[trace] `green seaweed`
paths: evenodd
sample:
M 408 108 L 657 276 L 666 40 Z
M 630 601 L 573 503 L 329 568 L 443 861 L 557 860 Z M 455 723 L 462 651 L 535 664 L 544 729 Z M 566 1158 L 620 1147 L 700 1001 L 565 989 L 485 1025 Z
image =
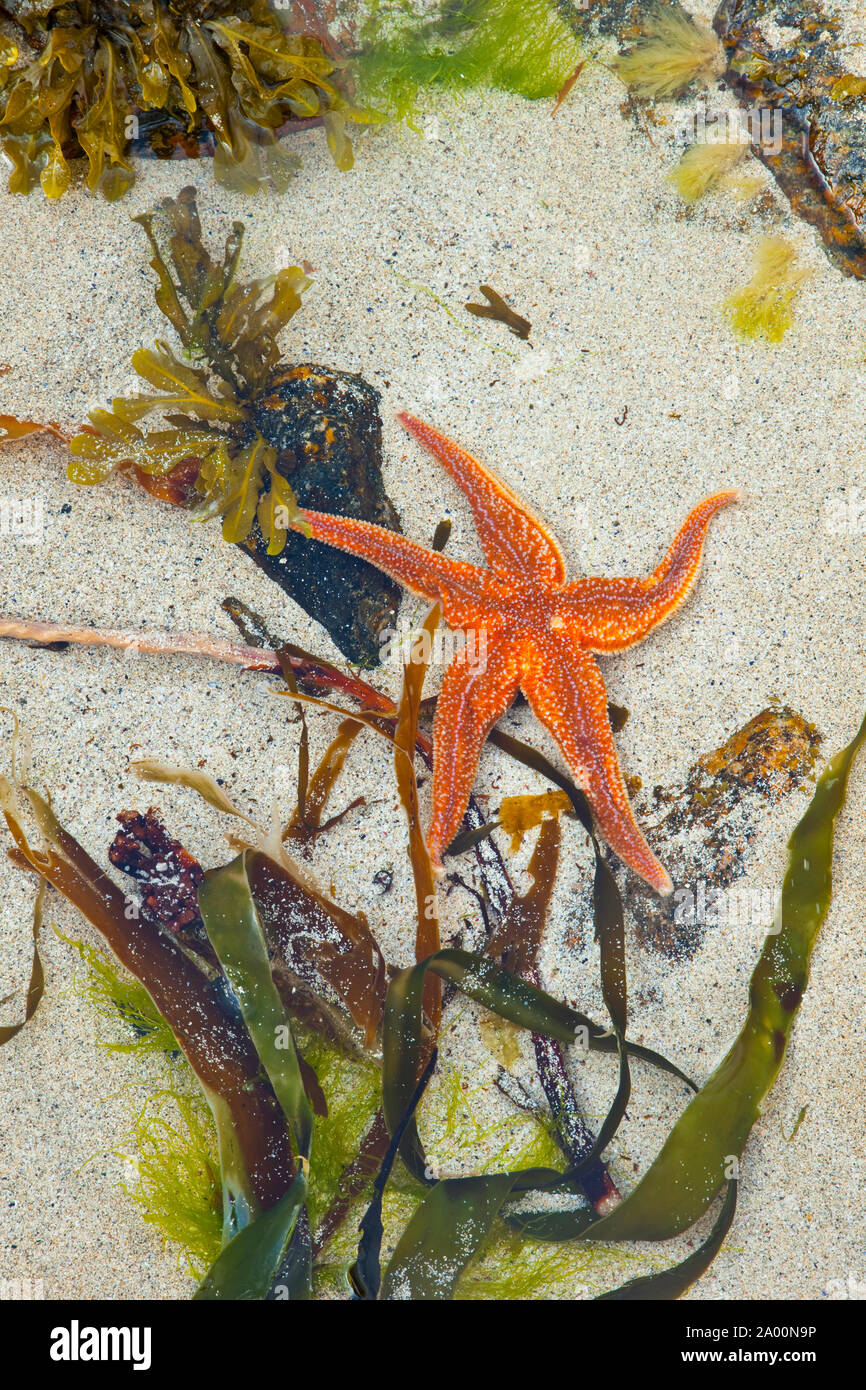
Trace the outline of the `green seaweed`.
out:
M 266 0 L 250 0 L 239 6 L 225 0 L 6 0 L 0 11 L 17 22 L 33 52 L 31 60 L 9 71 L 18 58 L 17 46 L 4 38 L 0 51 L 0 147 L 14 166 L 9 182 L 10 191 L 25 194 L 40 185 L 48 198 L 61 198 L 72 182 L 68 158 L 83 154 L 88 159 L 87 188 L 111 201 L 123 196 L 135 180 L 129 152 L 141 116 L 154 111 L 177 132 L 177 146 L 195 154 L 203 134 L 214 140 L 214 173 L 220 183 L 249 194 L 270 187 L 284 192 L 299 162 L 280 147 L 274 133 L 289 119 L 323 118 L 335 162 L 342 168 L 351 167 L 352 149 L 344 130 L 347 118 L 365 119 L 347 98 L 343 71 L 313 34 L 288 32 Z
M 800 263 L 795 248 L 780 237 L 765 237 L 758 242 L 754 254 L 754 274 L 749 283 L 733 293 L 724 301 L 722 308 L 737 336 L 746 339 L 758 339 L 770 343 L 779 343 L 793 323 L 792 308 L 801 287 L 811 272 Z
M 496 1223 L 486 1246 L 482 1247 L 474 1263 L 459 1279 L 454 1296 L 455 1301 L 516 1301 L 564 1298 L 573 1298 L 575 1281 L 583 1282 L 580 1276 L 591 1270 L 598 1277 L 599 1253 L 592 1248 L 580 1249 L 569 1243 L 556 1246 L 527 1240 L 514 1234 L 502 1223 Z
M 579 40 L 549 0 L 458 0 L 444 5 L 440 14 L 433 16 L 411 11 L 397 24 L 382 15 L 377 5 L 362 33 L 362 48 L 356 60 L 358 84 L 365 101 L 396 119 L 412 118 L 420 92 L 427 90 L 458 92 L 484 86 L 517 94 L 532 100 L 555 97 L 580 60 Z
M 144 229 L 154 254 L 151 263 L 157 277 L 156 302 L 175 330 L 184 350 L 184 361 L 163 341 L 133 354 L 132 367 L 155 391 L 113 400 L 111 409 L 90 412 L 90 426 L 70 440 L 69 478 L 76 483 L 90 485 L 104 481 L 117 469 L 132 470 L 140 482 L 163 495 L 190 506 L 199 521 L 221 514 L 225 540 L 243 542 L 257 517 L 270 555 L 283 551 L 288 525 L 302 521 L 292 489 L 277 469 L 277 451 L 264 440 L 253 420 L 254 403 L 280 357 L 277 336 L 301 306 L 301 296 L 311 282 L 299 267 L 287 267 L 272 275 L 244 283 L 237 278 L 244 226 L 234 222 L 221 261 L 215 261 L 204 247 L 194 188 L 188 187 L 135 219 Z M 159 412 L 171 429 L 140 428 L 145 417 Z
M 337 1195 L 343 1171 L 356 1157 L 362 1140 L 369 1128 L 380 1102 L 380 1080 L 378 1068 L 369 1060 L 359 1056 L 349 1056 L 319 1036 L 308 1034 L 302 1045 L 303 1058 L 314 1070 L 329 1102 L 327 1116 L 317 1118 L 316 1141 L 311 1153 L 309 1210 L 313 1230 L 317 1228 L 326 1210 Z M 352 1253 L 351 1241 L 345 1252 L 347 1258 Z
M 211 1113 L 200 1092 L 174 1084 L 149 1096 L 130 1130 L 133 1150 L 122 1154 L 135 1169 L 135 1178 L 121 1187 L 141 1211 L 143 1221 L 159 1231 L 164 1246 L 178 1246 L 178 1265 L 185 1264 L 185 1272 L 199 1281 L 220 1252 L 222 1232 L 222 1203 L 217 1134 Z M 176 1083 L 189 1075 L 187 1064 L 179 1062 Z
M 76 983 L 76 990 L 92 1007 L 99 1017 L 114 1021 L 119 1017 L 132 1031 L 134 1037 L 125 1043 L 114 1037 L 101 1040 L 100 1045 L 109 1051 L 125 1053 L 155 1052 L 171 1054 L 178 1051 L 179 1045 L 172 1031 L 156 1008 L 146 989 L 134 976 L 125 972 L 121 974 L 107 954 L 83 940 L 67 937 L 55 929 L 59 939 L 76 951 L 86 971 L 85 980 Z

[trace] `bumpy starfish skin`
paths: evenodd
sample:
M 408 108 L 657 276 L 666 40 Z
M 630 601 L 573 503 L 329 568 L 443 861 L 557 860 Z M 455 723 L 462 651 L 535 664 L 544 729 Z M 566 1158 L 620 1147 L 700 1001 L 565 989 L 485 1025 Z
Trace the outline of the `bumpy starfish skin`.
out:
M 434 865 L 441 867 L 441 854 L 457 833 L 474 783 L 482 746 L 490 730 L 521 689 L 533 710 L 558 742 L 576 782 L 585 791 L 603 837 L 620 858 L 662 895 L 672 891 L 671 878 L 653 854 L 633 817 L 611 733 L 604 682 L 592 654 L 623 650 L 640 641 L 678 608 L 696 580 L 709 521 L 717 511 L 737 500 L 737 491 L 718 492 L 692 511 L 659 567 L 647 579 L 583 579 L 566 585 L 564 560 L 554 539 L 537 518 L 474 458 L 433 428 L 407 415 L 399 416 L 406 429 L 436 455 L 467 496 L 490 570 L 450 559 L 372 523 L 308 511 L 303 513 L 316 538 L 365 558 L 419 596 L 441 603 L 445 619 L 452 628 L 486 633 L 486 657 L 482 669 L 465 646 L 445 672 L 434 723 L 433 810 L 428 845 Z

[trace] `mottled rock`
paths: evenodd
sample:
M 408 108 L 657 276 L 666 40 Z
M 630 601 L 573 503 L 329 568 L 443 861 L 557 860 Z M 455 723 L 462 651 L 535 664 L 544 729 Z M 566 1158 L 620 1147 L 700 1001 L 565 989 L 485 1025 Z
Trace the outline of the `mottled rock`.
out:
M 728 58 L 726 76 L 745 107 L 778 110 L 782 120 L 782 149 L 767 141 L 753 143 L 753 151 L 773 174 L 795 212 L 819 231 L 830 259 L 846 274 L 866 278 L 866 87 L 849 79 L 839 35 L 839 22 L 828 5 L 815 0 L 723 0 L 713 22 Z
M 653 805 L 637 808 L 649 842 L 672 876 L 677 892 L 667 900 L 656 897 L 630 875 L 616 870 L 626 905 L 635 922 L 638 940 L 648 948 L 673 957 L 692 957 L 717 914 L 713 902 L 722 903 L 721 894 L 746 873 L 746 853 L 765 811 L 803 783 L 813 772 L 822 737 L 813 726 L 788 706 L 764 709 L 718 748 L 696 760 L 680 788 L 653 788 Z M 762 912 L 766 907 L 766 927 L 770 927 L 772 905 L 761 903 Z
M 382 453 L 379 393 L 360 376 L 313 365 L 278 367 L 254 409 L 254 421 L 263 436 L 278 452 L 278 469 L 291 485 L 301 507 L 352 517 L 400 531 L 400 518 L 386 494 L 381 475 Z M 269 555 L 257 523 L 245 547 L 262 569 L 312 617 L 322 624 L 350 662 L 367 667 L 378 665 L 382 630 L 395 624 L 401 593 L 399 586 L 363 560 L 291 531 L 281 555 Z

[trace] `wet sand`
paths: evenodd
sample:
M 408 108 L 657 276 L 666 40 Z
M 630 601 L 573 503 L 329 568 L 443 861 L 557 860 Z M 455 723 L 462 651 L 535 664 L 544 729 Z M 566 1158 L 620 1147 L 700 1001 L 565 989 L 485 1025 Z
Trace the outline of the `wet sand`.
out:
M 386 484 L 408 535 L 426 543 L 443 515 L 452 519 L 451 555 L 482 560 L 462 495 L 395 423 L 395 411 L 408 408 L 466 444 L 530 502 L 560 539 L 572 574 L 644 574 L 656 565 L 691 505 L 724 486 L 741 486 L 744 501 L 712 523 L 701 580 L 684 608 L 642 646 L 601 662 L 611 699 L 632 712 L 618 740 L 624 771 L 648 788 L 681 780 L 689 766 L 778 696 L 819 726 L 827 756 L 853 736 L 866 703 L 862 585 L 864 537 L 851 508 L 843 533 L 827 528 L 827 501 L 863 497 L 862 408 L 866 322 L 863 285 L 842 278 L 754 160 L 742 169 L 763 179 L 766 195 L 745 204 L 726 192 L 687 210 L 663 178 L 676 161 L 674 107 L 648 133 L 619 111 L 624 91 L 607 69 L 589 68 L 553 121 L 549 106 L 486 93 L 429 107 L 421 135 L 391 127 L 361 137 L 354 173 L 338 174 L 315 130 L 295 140 L 304 168 L 286 197 L 250 203 L 213 186 L 208 164 L 140 162 L 132 194 L 111 208 L 75 189 L 57 205 L 0 193 L 2 410 L 72 425 L 134 384 L 130 353 L 167 332 L 155 304 L 143 233 L 127 218 L 192 181 L 212 246 L 239 216 L 247 226 L 243 271 L 251 277 L 306 258 L 316 279 L 283 339 L 285 357 L 360 372 L 383 393 Z M 267 821 L 273 794 L 290 810 L 298 732 L 271 679 L 199 661 L 77 649 L 54 653 L 0 642 L 0 703 L 16 710 L 33 743 L 33 785 L 52 793 L 59 816 L 102 864 L 119 809 L 159 804 L 170 830 L 209 866 L 228 857 L 225 820 L 184 789 L 143 787 L 127 771 L 132 756 L 203 765 L 252 813 Z M 193 1286 L 117 1184 L 129 1175 L 119 1152 L 139 1097 L 165 1074 L 153 1063 L 100 1050 L 92 1011 L 73 989 L 75 955 L 53 932 L 96 940 L 69 906 L 50 895 L 44 937 L 48 993 L 34 1021 L 1 1052 L 5 1119 L 0 1162 L 0 1276 L 43 1279 L 46 1298 L 183 1298 Z M 836 891 L 784 1069 L 747 1147 L 737 1222 L 715 1264 L 689 1297 L 816 1299 L 865 1274 L 862 1151 L 866 764 L 859 765 L 837 830 Z M 66 481 L 64 448 L 46 436 L 2 449 L 2 495 L 42 507 L 45 531 L 31 547 L 5 535 L 0 546 L 0 613 L 105 626 L 235 633 L 219 601 L 238 594 L 290 640 L 336 659 L 327 637 L 212 526 L 198 526 L 119 479 L 90 491 Z M 672 964 L 628 942 L 633 1039 L 658 1047 L 699 1078 L 708 1075 L 738 1030 L 766 924 L 756 920 L 729 933 L 710 930 L 695 959 Z M 389 959 L 410 960 L 413 898 L 401 814 L 385 745 L 358 743 L 334 804 L 365 794 L 369 803 L 318 844 L 312 866 L 340 903 L 367 911 Z M 777 349 L 736 341 L 717 306 L 749 277 L 755 238 L 770 231 L 789 238 L 813 272 L 797 304 L 795 326 Z M 584 931 L 590 862 L 583 834 L 565 822 L 563 861 L 542 959 L 552 992 L 602 1018 L 595 951 Z M 637 1103 L 611 1150 L 614 1175 L 626 1187 L 660 1144 L 682 1100 L 663 1080 L 639 1074 Z M 3 1019 L 16 1018 L 27 979 L 33 882 L 7 867 L 0 906 L 0 996 L 18 990 Z M 785 839 L 807 803 L 805 788 L 764 818 L 748 855 L 746 885 L 771 888 L 782 879 Z M 447 1022 L 445 1056 L 479 1083 L 496 1075 L 473 1009 L 461 1005 Z M 532 322 L 531 347 L 461 309 L 488 282 Z M 533 775 L 486 750 L 476 788 L 494 811 L 503 795 L 543 789 Z M 587 1066 L 578 1077 L 590 1114 L 604 1110 L 613 1073 Z M 457 892 L 443 902 L 443 935 L 478 917 L 470 896 Z M 551 752 L 547 737 L 525 709 L 508 715 L 506 727 Z M 334 720 L 311 714 L 313 753 L 327 746 Z M 559 1298 L 593 1293 L 592 1273 L 578 1272 Z M 394 889 L 380 898 L 372 880 L 382 867 L 394 870 Z M 395 692 L 399 673 L 389 667 L 378 679 Z M 794 1140 L 786 1141 L 804 1104 L 808 1113 Z M 12 720 L 1 715 L 7 761 Z M 531 1080 L 528 1051 L 516 1071 Z

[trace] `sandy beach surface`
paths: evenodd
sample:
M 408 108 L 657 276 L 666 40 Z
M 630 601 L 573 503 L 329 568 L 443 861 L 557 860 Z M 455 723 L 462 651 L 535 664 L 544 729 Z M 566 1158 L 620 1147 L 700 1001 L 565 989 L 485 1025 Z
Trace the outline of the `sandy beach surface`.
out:
M 394 413 L 406 408 L 466 445 L 530 502 L 559 538 L 572 574 L 641 575 L 655 567 L 690 507 L 722 487 L 741 487 L 744 500 L 712 523 L 701 581 L 681 611 L 643 645 L 601 662 L 611 699 L 632 712 L 617 740 L 625 775 L 667 786 L 777 697 L 818 725 L 826 757 L 852 738 L 866 707 L 863 599 L 862 447 L 866 333 L 863 284 L 842 277 L 754 160 L 741 170 L 763 182 L 750 202 L 723 191 L 688 209 L 664 179 L 678 158 L 673 131 L 685 107 L 666 106 L 649 131 L 622 109 L 623 86 L 602 64 L 587 68 L 561 111 L 491 92 L 424 104 L 420 134 L 393 125 L 361 135 L 353 173 L 338 173 L 317 130 L 293 139 L 304 166 L 286 196 L 250 202 L 214 186 L 209 163 L 140 161 L 132 194 L 110 207 L 75 188 L 57 204 L 0 193 L 1 410 L 71 426 L 134 385 L 130 354 L 164 334 L 142 232 L 128 217 L 192 182 L 212 248 L 239 217 L 246 226 L 243 272 L 249 277 L 307 259 L 315 281 L 283 339 L 285 358 L 360 372 L 382 392 L 386 485 L 408 535 L 426 544 L 442 516 L 453 520 L 449 554 L 484 562 L 460 491 L 401 430 Z M 44 938 L 48 993 L 31 1024 L 0 1052 L 4 1114 L 0 1152 L 0 1277 L 42 1279 L 46 1298 L 180 1298 L 194 1286 L 126 1195 L 130 1118 L 163 1073 L 155 1062 L 104 1051 L 97 1040 L 124 1030 L 97 1022 L 75 983 L 77 954 L 54 933 L 97 940 L 69 905 L 49 894 Z M 228 859 L 227 821 L 186 789 L 143 786 L 127 770 L 134 756 L 205 766 L 250 813 L 266 823 L 274 795 L 291 810 L 298 729 L 273 679 L 194 660 L 75 648 L 56 653 L 0 642 L 0 705 L 15 710 L 32 743 L 32 785 L 51 792 L 59 817 L 103 865 L 120 809 L 159 805 L 170 831 L 208 866 Z M 783 1070 L 746 1149 L 739 1215 L 723 1250 L 689 1298 L 818 1299 L 866 1282 L 863 1099 L 866 762 L 859 764 L 838 826 L 834 899 Z M 44 435 L 1 450 L 0 494 L 41 507 L 45 526 L 33 545 L 7 534 L 0 545 L 0 613 L 88 625 L 236 634 L 220 600 L 238 594 L 287 638 L 335 660 L 329 638 L 211 526 L 199 526 L 120 479 L 90 490 L 68 482 L 64 446 Z M 708 1075 L 739 1029 L 766 920 L 708 932 L 693 959 L 671 962 L 628 940 L 633 1039 L 658 1047 L 699 1079 Z M 340 904 L 366 910 L 389 959 L 412 959 L 413 895 L 400 808 L 385 743 L 357 742 L 334 804 L 365 794 L 368 802 L 318 844 L 311 867 Z M 565 820 L 563 859 L 542 959 L 546 987 L 600 1019 L 596 950 L 587 927 L 591 858 L 582 831 Z M 789 334 L 775 349 L 735 339 L 718 306 L 748 278 L 758 236 L 784 235 L 810 268 Z M 658 1148 L 683 1100 L 676 1089 L 645 1071 L 611 1156 L 614 1174 L 626 1187 Z M 0 990 L 7 1022 L 20 1012 L 29 966 L 33 881 L 7 865 L 0 897 Z M 763 816 L 748 854 L 746 884 L 771 890 L 782 880 L 786 838 L 807 804 L 808 785 Z M 478 1028 L 479 1011 L 460 1003 L 447 1018 L 443 1055 L 488 1098 L 497 1067 Z M 476 786 L 493 811 L 503 795 L 543 790 L 542 781 L 488 748 Z M 532 322 L 531 346 L 462 310 L 489 282 Z M 557 1298 L 588 1297 L 636 1264 L 615 1255 L 558 1286 Z M 603 1113 L 612 1093 L 612 1069 L 575 1063 L 589 1114 Z M 478 918 L 471 897 L 456 891 L 442 902 L 443 936 Z M 508 714 L 506 728 L 556 754 L 526 708 Z M 334 735 L 332 716 L 309 715 L 314 754 Z M 693 1248 L 695 1233 L 649 1255 L 655 1264 Z M 8 766 L 13 721 L 0 713 L 0 758 Z M 828 526 L 829 502 L 849 502 L 846 529 Z M 381 897 L 372 881 L 381 868 L 394 871 L 393 889 Z M 400 672 L 391 666 L 374 678 L 396 693 Z M 514 861 L 518 885 L 531 845 Z

